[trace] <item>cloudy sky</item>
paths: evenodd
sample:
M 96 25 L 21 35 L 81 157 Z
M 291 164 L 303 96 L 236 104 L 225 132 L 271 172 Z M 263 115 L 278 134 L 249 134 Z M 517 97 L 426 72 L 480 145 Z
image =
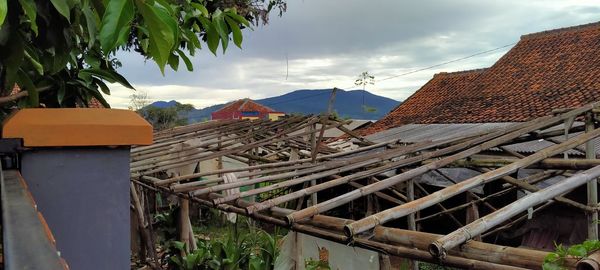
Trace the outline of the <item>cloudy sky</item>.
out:
M 213 55 L 206 49 L 197 54 L 193 60 L 195 71 L 189 73 L 184 67 L 177 72 L 170 70 L 163 76 L 155 64 L 131 53 L 119 53 L 123 66 L 120 71 L 137 89 L 147 92 L 151 100 L 176 100 L 183 103 L 190 103 L 198 108 L 246 97 L 257 99 L 278 95 L 298 89 L 319 89 L 335 87 L 350 89 L 357 75 L 368 70 L 379 81 L 368 89 L 373 93 L 398 100 L 406 99 L 437 72 L 489 67 L 512 46 L 434 68 L 385 80 L 387 78 L 515 43 L 522 34 L 600 21 L 600 0 L 527 0 L 414 0 L 410 1 L 388 0 L 288 0 L 288 10 L 282 17 L 272 16 L 269 25 L 254 28 L 254 31 L 246 31 L 242 51 L 232 45 L 225 54 Z M 132 90 L 112 84 L 112 95 L 106 98 L 116 108 L 127 108 Z

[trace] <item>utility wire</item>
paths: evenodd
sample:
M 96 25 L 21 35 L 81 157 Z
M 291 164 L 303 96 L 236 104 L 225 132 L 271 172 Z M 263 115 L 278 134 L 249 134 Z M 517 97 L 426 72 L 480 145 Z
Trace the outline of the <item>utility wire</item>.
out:
M 464 60 L 485 54 L 500 50 L 507 47 L 515 45 L 518 42 L 513 42 L 513 43 L 505 45 L 488 50 L 479 52 L 463 57 L 452 60 L 418 69 L 403 73 L 383 78 L 375 81 L 378 82 L 384 81 L 408 75 L 427 70 L 445 65 L 456 62 Z M 273 105 L 295 101 L 300 100 L 307 99 L 312 97 L 330 94 L 332 93 L 329 90 L 324 92 L 306 96 L 299 98 L 287 100 L 265 104 L 267 106 Z M 351 85 L 351 86 L 339 88 L 340 89 L 344 89 L 353 87 L 356 85 Z
M 488 50 L 476 53 L 471 55 L 456 59 L 426 67 L 418 69 L 408 72 L 388 77 L 378 80 L 375 81 L 377 82 L 384 81 L 399 77 L 404 76 L 422 71 L 445 65 L 456 62 L 464 60 L 475 57 L 481 55 L 496 51 L 516 44 L 516 42 L 509 44 L 503 46 Z

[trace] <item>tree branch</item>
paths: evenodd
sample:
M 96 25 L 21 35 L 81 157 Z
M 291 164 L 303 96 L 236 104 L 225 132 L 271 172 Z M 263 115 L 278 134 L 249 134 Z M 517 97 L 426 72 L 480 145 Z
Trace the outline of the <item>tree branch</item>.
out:
M 2 97 L 0 97 L 0 105 L 6 103 L 14 101 L 24 97 L 26 97 L 29 95 L 27 91 L 20 90 L 22 91 L 18 92 L 15 94 Z M 52 88 L 51 86 L 48 86 L 44 87 L 36 89 L 38 92 L 42 92 L 48 90 Z

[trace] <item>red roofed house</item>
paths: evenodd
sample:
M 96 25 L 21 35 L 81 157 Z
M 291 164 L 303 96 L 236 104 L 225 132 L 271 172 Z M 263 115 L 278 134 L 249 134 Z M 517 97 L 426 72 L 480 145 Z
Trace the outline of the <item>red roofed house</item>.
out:
M 212 120 L 229 119 L 265 119 L 276 120 L 280 117 L 285 115 L 285 113 L 276 111 L 266 106 L 260 104 L 250 99 L 246 98 L 247 99 L 241 99 L 227 104 L 222 108 L 210 114 Z
M 531 119 L 550 114 L 553 109 L 577 107 L 596 101 L 600 101 L 600 22 L 536 33 L 522 36 L 519 42 L 490 68 L 450 73 L 439 73 L 384 118 L 362 131 L 362 134 L 370 134 L 407 124 L 462 123 L 523 122 Z

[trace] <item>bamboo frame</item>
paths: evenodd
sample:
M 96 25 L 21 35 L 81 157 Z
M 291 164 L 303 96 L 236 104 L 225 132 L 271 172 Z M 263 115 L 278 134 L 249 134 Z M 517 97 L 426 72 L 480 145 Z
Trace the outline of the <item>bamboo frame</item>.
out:
M 323 117 L 295 117 L 279 122 L 257 121 L 229 121 L 221 123 L 198 124 L 159 133 L 155 145 L 136 148 L 132 151 L 132 181 L 161 192 L 168 192 L 212 208 L 244 215 L 259 220 L 326 239 L 382 251 L 407 258 L 468 268 L 489 269 L 540 269 L 543 252 L 533 252 L 531 261 L 524 256 L 502 256 L 500 250 L 506 253 L 512 252 L 511 248 L 483 243 L 479 246 L 469 246 L 479 241 L 469 241 L 459 249 L 455 247 L 476 235 L 488 236 L 516 224 L 525 218 L 519 213 L 504 214 L 508 205 L 488 200 L 518 189 L 534 192 L 520 200 L 517 209 L 521 209 L 530 203 L 544 204 L 533 212 L 557 202 L 594 214 L 598 209 L 598 205 L 587 205 L 577 200 L 561 198 L 562 193 L 550 198 L 522 200 L 533 194 L 546 194 L 545 190 L 539 190 L 534 184 L 556 175 L 570 176 L 569 182 L 582 183 L 581 170 L 600 165 L 596 158 L 563 160 L 554 158 L 569 150 L 600 136 L 600 131 L 589 124 L 587 132 L 527 156 L 508 150 L 508 145 L 561 135 L 564 130 L 555 127 L 594 110 L 600 103 L 594 103 L 554 116 L 548 116 L 463 137 L 455 136 L 443 141 L 435 140 L 406 144 L 396 140 L 372 144 L 341 128 L 345 122 Z M 410 201 L 415 191 L 400 183 L 414 182 L 414 187 L 424 191 L 418 178 L 426 172 L 436 171 L 446 179 L 453 180 L 437 170 L 449 167 L 467 167 L 482 171 L 480 175 L 458 182 L 431 194 L 422 194 Z M 322 215 L 329 210 L 360 199 L 366 195 L 392 204 L 391 208 L 380 212 L 371 202 L 369 209 L 374 213 L 359 220 L 338 219 Z M 465 226 L 458 221 L 459 231 L 443 236 L 417 231 L 422 224 L 434 216 L 449 215 L 469 207 L 473 222 Z M 165 170 L 214 158 L 218 158 L 229 157 L 248 165 L 240 168 L 218 168 L 204 172 L 165 178 Z M 470 201 L 446 208 L 442 206 L 436 213 L 420 218 L 414 215 L 420 211 L 464 192 L 469 193 Z M 323 128 L 338 128 L 347 134 L 346 139 L 335 139 L 330 148 L 317 141 Z M 492 194 L 480 195 L 473 193 L 472 188 L 497 180 L 502 179 L 505 183 Z M 318 194 L 319 198 L 332 198 L 313 205 L 297 205 L 298 209 L 285 209 L 289 202 Z M 413 231 L 384 227 L 379 224 L 403 217 L 413 217 L 407 223 Z M 515 170 L 535 167 L 544 171 L 519 179 L 510 176 Z M 356 189 L 342 195 L 331 197 L 332 191 L 344 185 L 349 185 Z M 225 184 L 222 178 L 223 173 L 235 173 L 240 182 Z M 248 190 L 224 197 L 220 192 L 248 185 Z M 478 203 L 493 212 L 479 219 L 475 208 Z M 430 252 L 436 239 L 440 244 L 440 250 L 446 257 Z M 255 195 L 266 200 L 252 203 L 241 199 Z M 566 128 L 571 132 L 581 132 L 587 127 L 580 125 Z M 343 152 L 334 149 L 342 144 L 345 150 L 353 145 L 359 149 Z M 185 146 L 185 142 L 192 139 L 198 141 L 195 145 Z M 371 230 L 370 239 L 365 239 L 360 234 Z M 382 236 L 381 230 L 392 231 L 392 235 Z M 489 150 L 496 147 L 504 149 L 504 153 Z M 319 129 L 310 129 L 317 123 L 323 123 Z M 493 223 L 482 222 L 493 216 Z M 513 249 L 517 252 L 528 252 L 521 249 Z M 207 176 L 209 180 L 197 179 Z M 298 160 L 289 160 L 294 155 Z

